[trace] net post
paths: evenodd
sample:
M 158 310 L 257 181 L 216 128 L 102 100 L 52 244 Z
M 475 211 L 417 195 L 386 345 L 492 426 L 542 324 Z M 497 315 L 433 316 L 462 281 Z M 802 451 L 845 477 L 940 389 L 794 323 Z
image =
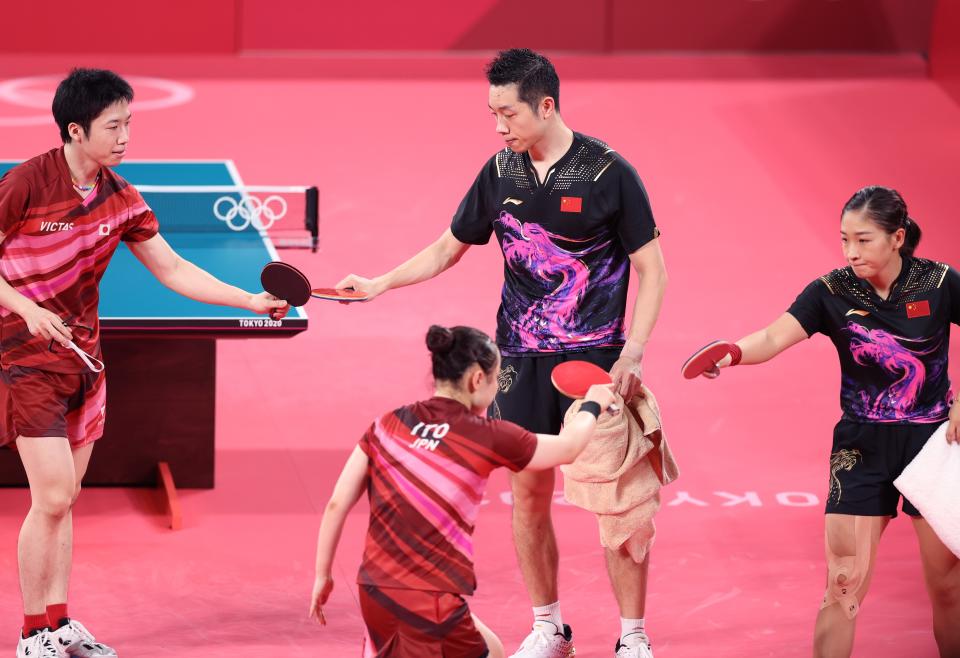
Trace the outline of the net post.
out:
M 306 189 L 305 214 L 305 227 L 310 232 L 312 252 L 316 252 L 318 248 L 319 224 L 319 192 L 317 186 L 312 186 Z

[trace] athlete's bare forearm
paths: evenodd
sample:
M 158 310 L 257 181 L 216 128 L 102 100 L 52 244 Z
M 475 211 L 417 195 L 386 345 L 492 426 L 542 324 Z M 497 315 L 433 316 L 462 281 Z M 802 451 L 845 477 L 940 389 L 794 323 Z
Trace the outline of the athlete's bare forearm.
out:
M 740 364 L 745 365 L 759 364 L 768 361 L 795 344 L 807 338 L 806 334 L 799 322 L 790 313 L 785 313 L 768 326 L 746 336 L 735 342 L 743 352 Z M 727 355 L 718 365 L 722 367 L 729 365 L 731 356 Z
M 630 329 L 627 338 L 630 353 L 642 352 L 651 335 L 658 318 L 667 285 L 667 275 L 663 256 L 657 240 L 654 240 L 630 255 L 630 261 L 638 276 L 638 288 L 631 319 Z
M 374 279 L 375 285 L 382 291 L 389 290 L 419 283 L 433 278 L 456 264 L 467 250 L 469 245 L 459 242 L 448 229 L 436 241 L 402 264 L 389 272 Z

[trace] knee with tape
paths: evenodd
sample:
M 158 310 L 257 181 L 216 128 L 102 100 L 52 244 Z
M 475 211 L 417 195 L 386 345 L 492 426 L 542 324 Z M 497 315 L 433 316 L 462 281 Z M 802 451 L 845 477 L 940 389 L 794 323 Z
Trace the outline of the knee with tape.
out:
M 840 556 L 833 552 L 828 538 L 826 538 L 826 552 L 828 564 L 828 586 L 822 602 L 821 610 L 837 602 L 841 607 L 846 617 L 851 620 L 857 616 L 861 604 L 857 593 L 863 584 L 869 571 L 872 553 L 871 532 L 868 520 L 863 517 L 857 517 L 854 522 L 855 543 L 855 556 Z

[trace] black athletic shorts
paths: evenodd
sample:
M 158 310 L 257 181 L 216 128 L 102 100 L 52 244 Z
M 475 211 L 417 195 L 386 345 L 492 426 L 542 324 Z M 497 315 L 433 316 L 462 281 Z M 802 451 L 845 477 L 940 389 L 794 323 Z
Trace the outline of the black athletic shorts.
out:
M 563 418 L 572 401 L 558 392 L 552 385 L 550 376 L 553 368 L 563 362 L 577 360 L 587 361 L 609 371 L 620 356 L 621 347 L 608 348 L 597 348 L 584 351 L 530 356 L 503 356 L 499 376 L 499 390 L 489 412 L 490 416 L 510 421 L 534 433 L 559 434 Z
M 892 483 L 923 447 L 940 423 L 905 425 L 855 422 L 842 420 L 835 426 L 832 452 L 830 458 L 830 474 L 826 513 L 872 516 L 896 516 L 900 493 Z M 902 507 L 904 514 L 919 518 L 920 512 L 904 497 Z

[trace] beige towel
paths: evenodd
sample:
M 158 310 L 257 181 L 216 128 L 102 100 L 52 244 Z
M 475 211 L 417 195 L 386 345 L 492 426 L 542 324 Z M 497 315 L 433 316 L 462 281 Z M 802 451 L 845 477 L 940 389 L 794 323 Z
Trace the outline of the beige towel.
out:
M 602 546 L 615 550 L 624 547 L 636 562 L 643 561 L 655 537 L 654 517 L 659 507 L 659 488 L 678 477 L 677 464 L 662 432 L 659 409 L 653 393 L 644 385 L 641 396 L 635 398 L 626 409 L 619 399 L 622 411 L 614 415 L 605 412 L 600 417 L 593 436 L 584 450 L 572 464 L 561 467 L 565 477 L 565 498 L 572 504 L 597 514 Z M 568 418 L 578 412 L 581 401 L 576 401 L 567 413 Z

